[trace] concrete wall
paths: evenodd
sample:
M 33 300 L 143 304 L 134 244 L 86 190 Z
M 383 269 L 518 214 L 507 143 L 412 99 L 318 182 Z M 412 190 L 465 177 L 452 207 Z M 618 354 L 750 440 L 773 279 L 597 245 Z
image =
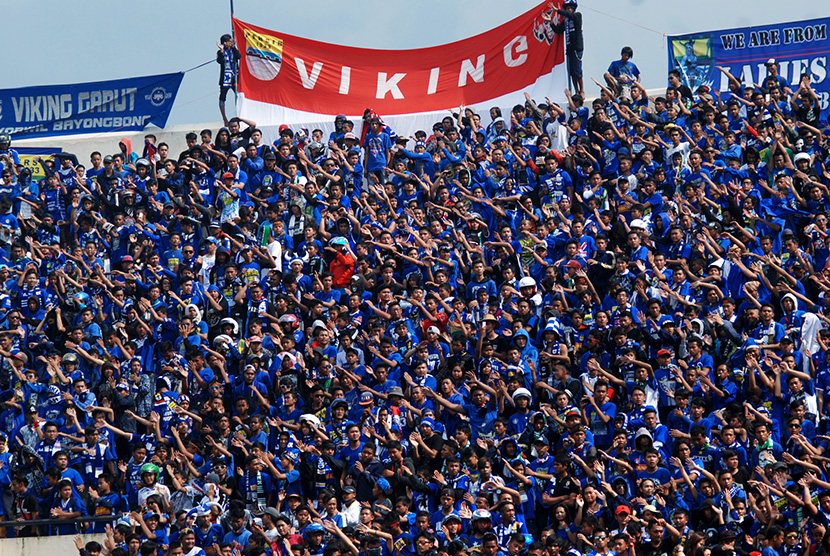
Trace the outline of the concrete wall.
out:
M 0 555 L 5 556 L 78 556 L 78 551 L 74 543 L 74 535 L 64 535 L 60 536 L 53 536 L 9 539 L 0 539 Z M 83 542 L 97 541 L 103 545 L 106 537 L 103 533 L 92 535 L 82 535 Z
M 168 126 L 164 129 L 159 129 L 152 126 L 143 131 L 115 133 L 106 133 L 60 136 L 45 138 L 13 140 L 12 147 L 49 147 L 60 148 L 65 152 L 73 153 L 77 156 L 80 163 L 89 166 L 89 153 L 98 151 L 105 155 L 120 152 L 118 145 L 121 138 L 128 137 L 132 140 L 134 150 L 138 155 L 142 154 L 144 143 L 144 136 L 148 134 L 154 134 L 159 142 L 166 142 L 170 147 L 170 157 L 176 159 L 180 153 L 186 148 L 185 135 L 192 131 L 198 134 L 203 129 L 211 129 L 214 137 L 222 125 L 220 122 Z

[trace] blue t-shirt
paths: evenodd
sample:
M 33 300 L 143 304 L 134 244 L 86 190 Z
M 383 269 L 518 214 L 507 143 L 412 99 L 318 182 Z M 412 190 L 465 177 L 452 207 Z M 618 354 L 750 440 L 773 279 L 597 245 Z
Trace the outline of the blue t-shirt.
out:
M 590 424 L 590 428 L 594 435 L 595 443 L 600 446 L 610 445 L 613 441 L 614 421 L 616 414 L 616 405 L 611 402 L 607 402 L 600 406 L 600 409 L 610 420 L 604 423 L 592 405 L 588 410 L 587 414 Z
M 381 170 L 387 166 L 387 152 L 392 146 L 392 142 L 390 137 L 387 133 L 382 131 L 377 135 L 370 130 L 365 137 L 365 145 L 368 150 L 368 157 L 366 163 L 368 171 L 373 172 Z
M 620 60 L 613 61 L 607 70 L 609 74 L 618 79 L 622 77 L 625 77 L 632 81 L 636 81 L 636 79 L 640 74 L 640 72 L 636 65 L 632 62 L 630 60 L 624 63 Z
M 223 538 L 223 542 L 231 544 L 234 542 L 236 542 L 244 547 L 247 547 L 249 538 L 253 534 L 248 529 L 244 529 L 238 534 L 234 533 L 233 531 L 229 531 Z

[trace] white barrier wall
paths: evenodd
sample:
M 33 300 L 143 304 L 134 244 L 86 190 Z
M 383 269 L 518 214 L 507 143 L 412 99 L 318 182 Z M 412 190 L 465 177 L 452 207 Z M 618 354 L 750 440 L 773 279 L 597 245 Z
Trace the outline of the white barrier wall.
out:
M 198 134 L 203 129 L 211 129 L 214 137 L 222 126 L 221 122 L 170 125 L 163 129 L 149 126 L 146 131 L 139 131 L 59 136 L 43 138 L 19 140 L 12 139 L 12 147 L 60 147 L 66 152 L 76 154 L 81 164 L 89 167 L 89 153 L 96 150 L 105 155 L 119 152 L 118 143 L 122 137 L 129 137 L 132 141 L 134 151 L 141 155 L 144 143 L 144 135 L 148 133 L 156 134 L 158 142 L 167 142 L 170 147 L 170 157 L 176 159 L 180 153 L 186 148 L 185 135 L 191 131 Z M 277 127 L 281 122 L 263 122 L 258 122 L 262 128 L 273 128 L 271 132 L 276 132 Z M 665 93 L 665 89 L 653 89 L 647 91 L 650 96 L 658 96 Z M 590 107 L 595 97 L 589 96 L 585 101 L 585 106 Z M 326 131 L 326 137 L 330 129 L 324 125 L 320 127 Z M 359 127 L 360 121 L 355 122 Z M 296 130 L 297 126 L 291 126 Z
M 78 551 L 74 543 L 74 535 L 63 535 L 61 536 L 50 536 L 7 539 L 0 539 L 0 556 L 78 556 Z M 81 535 L 84 542 L 97 541 L 103 545 L 106 536 L 103 534 Z
M 170 157 L 174 159 L 186 148 L 185 135 L 189 132 L 194 132 L 198 135 L 202 129 L 211 129 L 214 137 L 223 124 L 217 122 L 213 123 L 169 126 L 163 130 L 150 126 L 147 131 L 58 136 L 43 138 L 19 140 L 12 139 L 12 148 L 19 147 L 52 147 L 61 148 L 66 152 L 76 154 L 81 164 L 89 168 L 89 153 L 97 150 L 104 155 L 119 153 L 118 143 L 122 137 L 129 137 L 132 141 L 133 149 L 140 157 L 144 146 L 144 135 L 151 133 L 156 135 L 158 142 L 167 142 L 170 147 Z

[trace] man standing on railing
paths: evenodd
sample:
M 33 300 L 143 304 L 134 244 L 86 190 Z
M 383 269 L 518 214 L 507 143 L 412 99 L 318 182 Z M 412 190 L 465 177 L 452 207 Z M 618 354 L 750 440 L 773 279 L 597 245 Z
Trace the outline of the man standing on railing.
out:
M 39 505 L 37 497 L 32 490 L 28 489 L 28 480 L 26 474 L 18 474 L 13 477 L 11 481 L 11 490 L 14 495 L 13 508 L 13 520 L 17 521 L 38 519 L 39 509 Z M 31 526 L 25 526 L 16 528 L 16 536 L 21 537 L 32 537 L 37 536 L 37 527 Z
M 567 66 L 575 94 L 578 94 L 584 98 L 584 90 L 582 66 L 582 60 L 584 47 L 582 23 L 582 14 L 577 11 L 577 0 L 565 0 L 559 10 L 553 3 L 549 4 L 553 12 L 545 12 L 542 17 L 549 24 L 555 33 L 565 33 L 566 43 Z

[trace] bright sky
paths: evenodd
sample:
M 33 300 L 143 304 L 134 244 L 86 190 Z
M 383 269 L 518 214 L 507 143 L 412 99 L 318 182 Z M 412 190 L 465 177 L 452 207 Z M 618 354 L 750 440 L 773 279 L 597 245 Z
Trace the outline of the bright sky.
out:
M 217 39 L 231 29 L 228 0 L 129 1 L 93 0 L 66 3 L 53 0 L 0 0 L 6 24 L 2 32 L 7 62 L 0 64 L 0 87 L 8 88 L 114 79 L 184 70 L 215 58 Z M 485 31 L 511 19 L 537 5 L 534 0 L 420 0 L 408 3 L 383 0 L 317 0 L 313 3 L 282 0 L 236 0 L 236 17 L 262 27 L 331 43 L 382 49 L 405 49 L 432 46 L 462 39 Z M 598 91 L 589 78 L 600 79 L 611 61 L 618 58 L 622 45 L 632 46 L 646 88 L 664 87 L 667 68 L 666 35 L 826 17 L 825 3 L 803 0 L 698 0 L 694 2 L 675 3 L 658 0 L 586 0 L 579 3 L 585 24 L 585 84 L 590 95 Z M 168 123 L 172 124 L 218 122 L 218 65 L 214 63 L 186 75 Z

